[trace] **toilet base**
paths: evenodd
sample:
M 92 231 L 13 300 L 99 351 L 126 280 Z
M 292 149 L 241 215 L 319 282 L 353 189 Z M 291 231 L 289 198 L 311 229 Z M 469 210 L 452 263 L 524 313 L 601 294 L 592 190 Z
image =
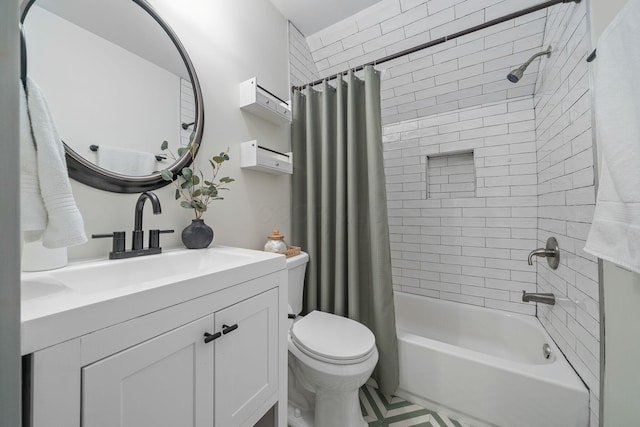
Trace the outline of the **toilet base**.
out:
M 360 409 L 359 390 L 326 390 L 312 393 L 307 390 L 301 389 L 293 377 L 290 369 L 289 386 L 289 395 L 287 407 L 287 425 L 293 427 L 367 427 Z
M 289 404 L 287 408 L 287 425 L 290 427 L 314 427 L 314 411 L 311 410 L 301 411 Z
M 290 427 L 323 427 L 315 425 L 315 412 L 312 410 L 300 410 L 288 403 L 287 412 L 287 425 Z M 363 427 L 367 427 L 368 425 L 364 420 L 363 416 L 359 413 L 354 417 L 352 413 L 351 416 L 346 418 L 340 417 L 336 417 L 339 421 L 335 419 L 330 420 L 328 425 L 334 426 Z M 357 407 L 359 411 L 359 402 Z M 334 422 L 338 422 L 338 424 L 334 424 Z
M 316 392 L 315 410 L 316 414 L 322 414 L 320 420 L 318 416 L 315 417 L 315 423 L 314 427 L 334 427 L 339 425 L 353 427 L 368 427 L 361 413 L 358 390 L 352 391 L 339 392 L 335 390 L 325 390 Z

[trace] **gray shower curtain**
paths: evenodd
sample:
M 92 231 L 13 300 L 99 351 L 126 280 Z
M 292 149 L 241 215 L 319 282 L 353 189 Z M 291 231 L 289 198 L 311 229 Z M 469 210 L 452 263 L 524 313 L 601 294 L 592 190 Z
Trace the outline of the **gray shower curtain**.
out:
M 360 321 L 373 331 L 380 357 L 374 376 L 383 392 L 391 395 L 398 387 L 398 364 L 385 181 L 383 166 L 380 97 L 380 80 L 378 72 L 368 65 L 363 82 L 351 73 L 345 79 L 338 77 L 336 89 L 324 81 L 321 92 L 309 88 L 305 94 L 297 90 L 293 94 L 292 148 L 294 155 L 293 160 L 292 241 L 302 246 L 310 255 L 306 279 L 304 308 L 306 312 L 316 309 L 348 317 Z

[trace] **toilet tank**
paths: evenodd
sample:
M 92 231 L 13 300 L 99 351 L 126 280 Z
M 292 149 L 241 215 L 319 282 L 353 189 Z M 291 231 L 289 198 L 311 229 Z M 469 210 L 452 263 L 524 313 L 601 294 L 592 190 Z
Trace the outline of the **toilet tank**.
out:
M 306 268 L 309 258 L 308 254 L 301 252 L 300 255 L 287 258 L 286 263 L 288 271 L 288 301 L 293 313 L 297 315 L 302 311 L 304 281 Z

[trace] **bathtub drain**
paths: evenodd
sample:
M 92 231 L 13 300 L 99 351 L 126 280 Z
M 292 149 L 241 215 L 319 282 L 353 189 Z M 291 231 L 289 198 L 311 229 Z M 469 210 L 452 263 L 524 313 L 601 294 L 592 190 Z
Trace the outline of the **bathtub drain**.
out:
M 544 343 L 542 347 L 543 355 L 546 358 L 544 359 L 548 359 L 551 357 L 552 351 L 550 346 L 548 343 Z

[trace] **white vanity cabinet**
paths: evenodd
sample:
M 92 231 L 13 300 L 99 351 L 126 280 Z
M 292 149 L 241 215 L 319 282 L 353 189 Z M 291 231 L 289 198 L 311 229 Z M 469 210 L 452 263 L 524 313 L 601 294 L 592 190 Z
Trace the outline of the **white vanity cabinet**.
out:
M 82 425 L 86 427 L 149 426 L 157 427 L 194 426 L 240 426 L 277 390 L 277 347 L 269 343 L 277 343 L 277 289 L 272 289 L 120 352 L 82 368 Z M 214 337 L 219 333 L 218 338 L 205 342 L 205 332 Z
M 82 425 L 90 427 L 143 426 L 213 426 L 214 406 L 214 368 L 213 345 L 203 345 L 201 331 L 213 329 L 213 314 L 92 364 L 82 368 Z
M 284 427 L 286 423 L 286 273 L 281 271 L 247 281 L 116 324 L 34 352 L 25 358 L 30 376 L 28 384 L 31 418 L 26 425 L 36 427 L 62 426 L 67 427 L 219 427 L 252 426 L 275 406 L 273 425 Z

